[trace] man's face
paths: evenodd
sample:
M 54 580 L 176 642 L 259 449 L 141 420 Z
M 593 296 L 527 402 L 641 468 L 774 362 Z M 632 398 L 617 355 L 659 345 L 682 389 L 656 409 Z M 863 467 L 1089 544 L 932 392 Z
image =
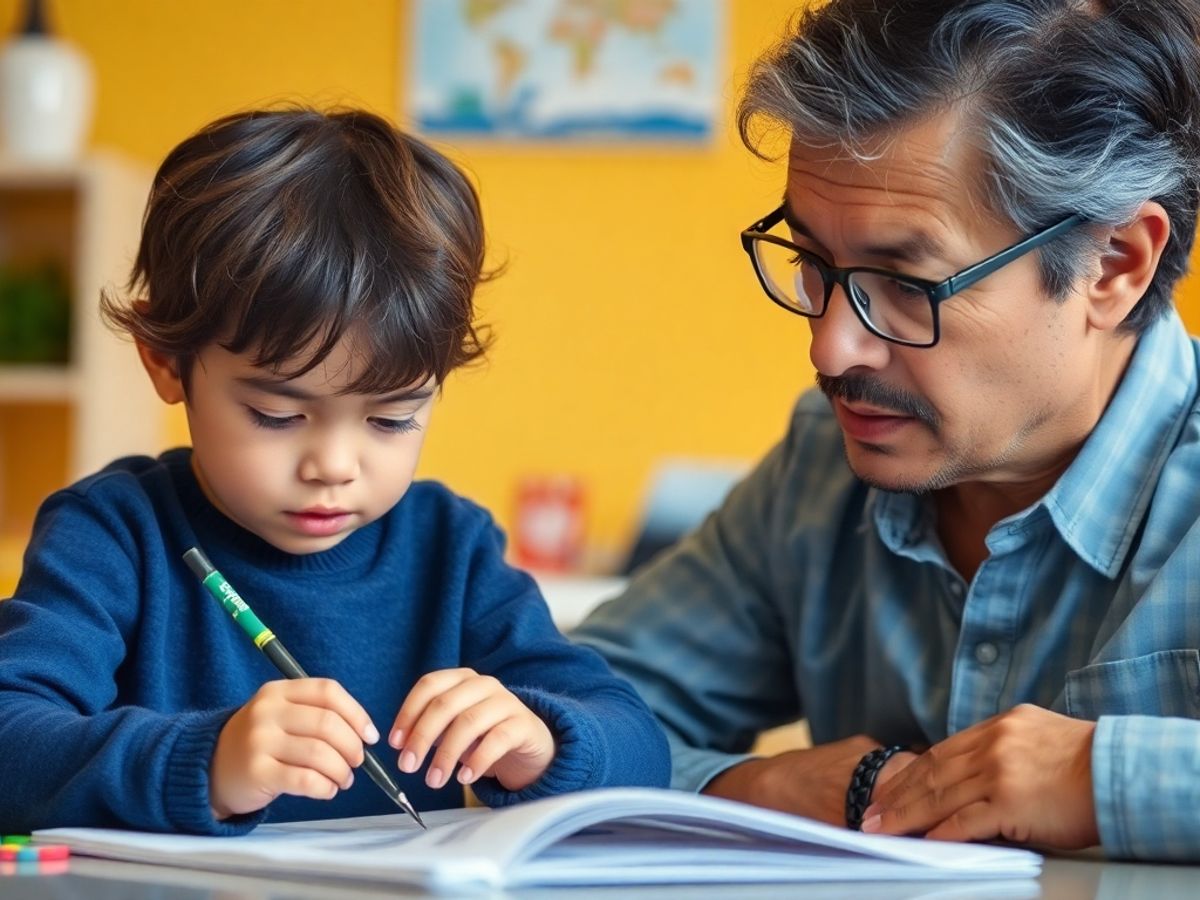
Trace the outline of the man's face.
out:
M 812 332 L 810 357 L 842 428 L 849 463 L 860 478 L 889 490 L 927 491 L 966 481 L 1028 481 L 1063 468 L 1100 413 L 1090 399 L 1097 379 L 1099 343 L 1089 332 L 1083 296 L 1074 292 L 1063 302 L 1052 301 L 1043 291 L 1035 254 L 1027 254 L 941 305 L 941 342 L 927 349 L 898 346 L 871 335 L 857 318 L 840 288 L 835 288 L 824 318 L 808 319 Z M 793 232 L 793 241 L 835 265 L 877 266 L 937 282 L 1024 237 L 989 213 L 977 195 L 979 156 L 956 133 L 957 118 L 949 115 L 916 125 L 879 147 L 879 156 L 864 164 L 833 152 L 792 146 L 786 196 L 789 218 L 802 225 L 807 234 Z
M 343 341 L 324 362 L 302 376 L 286 380 L 249 363 L 249 354 L 235 355 L 213 344 L 200 353 L 192 370 L 186 407 L 193 446 L 193 468 L 209 500 L 233 520 L 281 550 L 299 555 L 328 549 L 387 512 L 401 499 L 412 480 L 432 408 L 433 385 L 420 385 L 388 395 L 340 394 L 340 390 L 355 379 L 360 364 Z

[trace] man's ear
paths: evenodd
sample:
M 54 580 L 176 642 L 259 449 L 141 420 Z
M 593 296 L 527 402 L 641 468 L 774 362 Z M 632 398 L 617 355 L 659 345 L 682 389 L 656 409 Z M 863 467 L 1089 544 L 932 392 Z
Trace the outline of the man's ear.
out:
M 186 395 L 175 359 L 167 354 L 154 349 L 139 341 L 135 341 L 139 356 L 159 397 L 169 405 L 186 401 Z
M 1157 269 L 1163 251 L 1170 234 L 1170 220 L 1162 206 L 1154 201 L 1147 201 L 1136 212 L 1129 222 L 1110 231 L 1099 261 L 1101 269 L 1087 287 L 1089 325 L 1105 332 L 1115 329 L 1128 315 L 1145 293 Z

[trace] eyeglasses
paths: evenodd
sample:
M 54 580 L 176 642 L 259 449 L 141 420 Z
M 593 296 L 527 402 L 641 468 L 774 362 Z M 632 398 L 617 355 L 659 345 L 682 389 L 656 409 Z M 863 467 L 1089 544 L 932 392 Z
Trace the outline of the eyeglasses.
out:
M 873 334 L 890 342 L 913 347 L 933 347 L 940 339 L 939 306 L 943 302 L 1030 251 L 1049 242 L 1087 220 L 1077 213 L 939 282 L 909 276 L 876 267 L 834 267 L 816 255 L 769 231 L 785 220 L 783 205 L 741 232 L 742 245 L 752 261 L 758 280 L 772 301 L 790 312 L 814 319 L 824 316 L 835 284 L 841 287 L 862 324 Z

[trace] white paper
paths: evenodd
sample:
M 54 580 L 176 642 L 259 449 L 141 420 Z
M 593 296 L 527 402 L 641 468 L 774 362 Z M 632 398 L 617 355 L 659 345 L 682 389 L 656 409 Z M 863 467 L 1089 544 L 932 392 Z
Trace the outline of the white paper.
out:
M 318 877 L 403 884 L 444 891 L 487 890 L 510 887 L 676 883 L 714 883 L 1031 878 L 1040 873 L 1041 857 L 1026 850 L 978 844 L 958 844 L 858 833 L 798 817 L 711 797 L 658 789 L 607 789 L 562 795 L 494 811 L 458 810 L 424 813 L 430 830 L 423 831 L 404 815 L 259 826 L 251 835 L 233 838 L 168 835 L 85 828 L 50 829 L 36 833 L 39 839 L 68 844 L 75 853 L 135 861 L 288 877 Z

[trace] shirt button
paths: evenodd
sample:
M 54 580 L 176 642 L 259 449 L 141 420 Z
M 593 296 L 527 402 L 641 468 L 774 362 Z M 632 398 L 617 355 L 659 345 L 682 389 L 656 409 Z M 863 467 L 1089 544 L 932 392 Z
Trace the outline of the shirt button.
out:
M 992 642 L 979 642 L 974 649 L 974 655 L 977 661 L 983 665 L 990 665 L 996 661 L 999 655 L 998 649 Z
M 958 581 L 951 581 L 949 590 L 952 596 L 956 599 L 962 599 L 965 593 L 964 585 Z

